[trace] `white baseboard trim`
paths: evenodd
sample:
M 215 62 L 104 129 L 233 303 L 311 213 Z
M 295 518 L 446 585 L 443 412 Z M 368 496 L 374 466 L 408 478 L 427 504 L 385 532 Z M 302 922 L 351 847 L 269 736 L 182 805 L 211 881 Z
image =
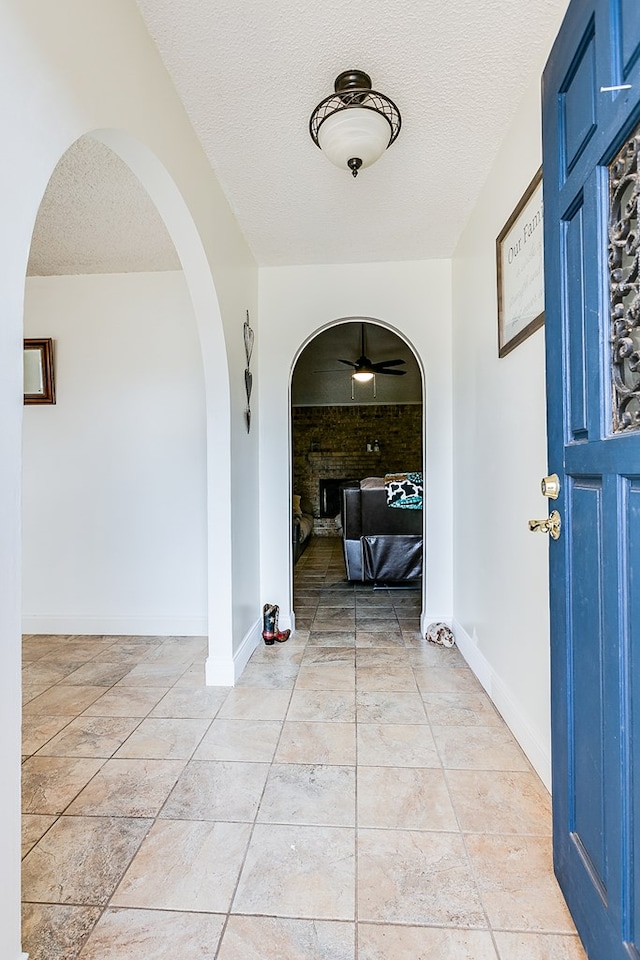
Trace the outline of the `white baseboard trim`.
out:
M 262 621 L 258 619 L 248 631 L 240 645 L 231 658 L 219 659 L 208 657 L 205 664 L 205 679 L 207 685 L 216 686 L 234 686 L 244 670 L 251 656 L 262 637 Z
M 549 750 L 546 745 L 542 743 L 507 686 L 496 673 L 490 663 L 484 656 L 474 641 L 457 621 L 453 619 L 452 628 L 460 652 L 493 702 L 546 787 L 550 792 L 551 788 L 551 758 Z
M 23 634 L 105 635 L 128 636 L 207 636 L 207 617 L 140 617 L 86 616 L 34 615 L 24 614 L 22 622 Z

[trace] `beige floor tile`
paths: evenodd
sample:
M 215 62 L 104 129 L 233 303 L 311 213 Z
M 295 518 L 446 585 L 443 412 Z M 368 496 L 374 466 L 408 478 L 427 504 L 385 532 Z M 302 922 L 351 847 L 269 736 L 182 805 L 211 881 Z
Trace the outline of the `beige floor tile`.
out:
M 419 690 L 423 694 L 447 692 L 452 693 L 481 693 L 482 689 L 479 682 L 468 667 L 464 666 L 450 667 L 421 665 L 414 663 L 414 671 Z
M 89 817 L 102 816 L 129 817 L 155 817 L 184 769 L 183 760 L 113 759 L 105 762 L 99 772 L 70 805 L 67 812 Z
M 81 686 L 65 686 L 57 685 L 50 688 L 23 707 L 24 715 L 75 716 L 84 710 L 105 694 L 105 688 L 93 685 Z
M 352 668 L 355 664 L 355 649 L 352 645 L 347 647 L 332 645 L 324 647 L 319 645 L 313 646 L 308 645 L 303 654 L 302 662 L 302 666 L 311 666 L 329 664 L 347 666 Z
M 322 608 L 329 607 L 337 607 L 355 609 L 356 605 L 355 595 L 345 590 L 326 592 L 318 597 L 317 605 Z
M 61 814 L 69 804 L 99 770 L 104 761 L 100 759 L 43 757 L 34 756 L 25 761 L 22 767 L 22 809 L 24 813 Z
M 300 664 L 303 656 L 305 647 L 300 645 L 292 644 L 293 634 L 286 643 L 281 643 L 270 645 L 265 644 L 261 642 L 255 649 L 251 656 L 250 663 L 255 664 L 257 663 L 283 666 L 287 664 Z
M 574 933 L 573 923 L 553 873 L 550 839 L 467 835 L 466 843 L 478 883 L 483 904 L 493 928 L 515 931 L 530 931 L 560 933 Z
M 135 665 L 120 679 L 118 686 L 122 687 L 127 686 L 151 687 L 156 686 L 166 688 L 170 687 L 185 673 L 186 667 L 183 663 L 160 663 L 146 659 Z
M 121 717 L 145 717 L 166 692 L 163 688 L 153 687 L 123 687 L 117 686 L 102 692 L 100 699 L 85 710 L 86 716 Z
M 317 691 L 298 688 L 293 693 L 287 714 L 287 720 L 294 721 L 352 722 L 356 720 L 355 691 Z
M 422 695 L 430 722 L 435 726 L 503 726 L 504 722 L 486 694 L 478 692 L 474 693 L 426 693 Z
M 57 650 L 63 648 L 69 637 L 65 635 L 30 635 L 23 638 L 22 647 L 22 655 L 24 660 L 29 662 L 43 658 Z
M 388 923 L 413 924 L 476 928 L 486 927 L 486 922 L 471 869 L 459 834 L 410 831 L 358 830 L 358 919 Z
M 463 731 L 458 725 L 453 727 L 432 727 L 434 737 L 444 767 L 448 769 L 456 769 L 528 771 L 531 766 L 510 732 L 506 727 L 465 727 Z
M 338 622 L 341 629 L 349 625 L 353 626 L 355 622 L 355 614 L 353 606 L 343 606 L 339 607 L 327 606 L 323 605 L 318 606 L 316 613 L 314 624 L 314 628 L 320 630 L 329 628 L 331 624 Z
M 51 904 L 34 904 L 28 903 L 23 906 L 22 945 L 30 960 L 75 960 L 83 944 L 100 915 L 102 908 Z
M 134 638 L 127 640 L 123 638 L 114 638 L 114 642 L 107 648 L 96 656 L 92 658 L 92 663 L 111 663 L 115 661 L 123 664 L 128 664 L 130 669 L 138 663 L 144 660 L 155 648 L 156 644 L 149 641 L 145 642 Z
M 283 726 L 282 732 L 275 756 L 276 761 L 282 763 L 325 764 L 356 764 L 356 744 L 355 727 L 354 723 L 286 721 Z
M 303 918 L 354 920 L 355 846 L 354 831 L 350 828 L 256 824 L 249 847 L 233 905 L 233 913 L 250 914 L 262 914 Z
M 333 646 L 342 647 L 355 647 L 355 630 L 333 631 L 317 630 L 314 628 L 309 634 L 308 647 L 322 646 L 327 647 Z
M 92 905 L 103 905 L 107 903 L 151 824 L 150 820 L 134 818 L 116 818 L 63 816 L 59 818 L 27 856 L 22 865 L 24 898 L 32 902 L 69 903 Z
M 380 632 L 366 629 L 359 624 L 356 633 L 356 639 L 355 644 L 357 649 L 364 648 L 380 648 L 381 645 L 388 646 L 394 646 L 401 650 L 404 645 L 404 641 L 402 633 L 399 627 L 391 627 L 390 625 L 384 634 Z M 374 621 L 368 621 L 369 624 Z
M 210 720 L 148 718 L 143 720 L 117 752 L 116 758 L 181 759 L 189 759 L 205 734 L 210 724 Z
M 34 715 L 23 717 L 22 730 L 22 753 L 26 756 L 33 754 L 56 735 L 62 729 L 72 722 L 72 718 L 68 716 L 48 716 Z
M 211 725 L 194 754 L 194 760 L 230 760 L 254 762 L 270 762 L 273 758 L 282 726 L 282 721 L 261 721 L 222 719 L 215 719 Z
M 134 858 L 112 899 L 112 905 L 186 911 L 224 913 L 228 911 L 246 851 L 251 829 L 249 824 L 162 820 L 155 823 Z
M 22 816 L 21 842 L 22 842 L 21 854 L 24 859 L 27 854 L 57 819 L 54 815 L 24 814 Z
M 238 916 L 232 915 L 229 919 L 217 960 L 354 960 L 354 923 L 291 919 L 274 917 Z
M 287 710 L 291 694 L 289 690 L 266 690 L 258 688 L 235 687 L 229 692 L 219 712 L 219 717 L 229 719 L 262 720 L 283 720 Z
M 489 931 L 479 930 L 453 930 L 419 927 L 360 923 L 358 929 L 358 960 L 498 960 Z
M 449 831 L 457 831 L 457 821 L 450 799 L 444 775 L 441 770 L 406 767 L 367 767 L 359 766 L 358 771 L 357 787 L 358 791 L 358 826 L 363 827 L 376 827 L 390 829 Z
M 47 657 L 51 661 L 57 661 L 63 663 L 75 663 L 90 660 L 96 656 L 101 655 L 109 649 L 110 643 L 97 638 L 95 639 L 77 640 L 73 637 L 70 641 L 60 646 Z
M 416 683 L 412 669 L 408 666 L 389 664 L 362 664 L 358 663 L 356 675 L 356 687 L 358 692 L 369 691 L 416 692 Z
M 175 957 L 181 960 L 210 960 L 215 954 L 224 922 L 224 917 L 220 915 L 150 910 L 108 909 L 102 916 L 83 949 L 80 960 L 157 960 L 165 960 L 169 957 Z
M 518 772 L 450 770 L 446 774 L 454 807 L 462 830 L 475 833 L 513 834 L 551 836 L 551 808 L 550 795 L 534 772 Z
M 25 714 L 24 707 L 46 692 L 51 686 L 47 683 L 22 683 L 22 693 L 23 715 Z
M 259 688 L 290 690 L 295 684 L 299 669 L 298 664 L 283 660 L 271 663 L 252 660 L 246 667 L 236 685 L 237 687 L 247 686 Z
M 184 688 L 176 686 L 167 692 L 150 713 L 154 717 L 183 719 L 213 719 L 218 713 L 229 693 L 229 688 L 213 686 L 196 689 Z
M 419 641 L 408 644 L 410 656 L 415 666 L 448 669 L 454 669 L 458 668 L 469 669 L 457 646 L 448 648 L 428 641 L 422 636 Z
M 226 761 L 194 761 L 187 765 L 161 812 L 161 817 L 169 819 L 254 821 L 269 769 L 269 764 Z
M 332 826 L 355 826 L 355 802 L 356 780 L 354 766 L 333 766 L 317 764 L 273 764 L 267 780 L 257 819 L 262 822 L 309 824 Z
M 37 661 L 25 663 L 22 673 L 23 683 L 32 684 L 41 684 L 50 686 L 59 682 L 83 666 L 82 662 L 75 664 L 67 664 L 54 662 L 45 659 Z M 84 683 L 91 684 L 93 681 L 85 679 Z
M 379 723 L 428 724 L 427 717 L 422 700 L 417 692 L 359 690 L 356 699 L 357 718 L 359 723 Z
M 310 665 L 303 664 L 300 668 L 296 687 L 303 689 L 330 690 L 355 690 L 355 666 L 327 662 Z
M 85 757 L 110 758 L 140 722 L 139 718 L 105 717 L 92 717 L 84 715 L 73 720 L 58 734 L 54 737 L 38 752 L 38 756 Z
M 587 960 L 587 956 L 577 936 L 521 933 L 495 932 L 495 938 L 499 953 L 500 960 Z
M 70 672 L 60 681 L 61 685 L 92 685 L 109 687 L 121 680 L 131 669 L 131 665 L 115 662 L 103 662 L 99 663 L 89 662 L 82 665 Z
M 382 644 L 379 637 L 374 646 L 357 646 L 356 651 L 356 661 L 358 669 L 365 666 L 382 666 L 410 668 L 412 665 L 408 650 L 402 644 Z
M 356 625 L 356 631 L 357 635 L 361 633 L 370 633 L 381 634 L 383 638 L 389 635 L 396 636 L 401 632 L 395 616 L 388 619 L 382 619 L 367 617 L 358 618 Z
M 357 734 L 358 764 L 369 766 L 441 767 L 441 764 L 429 726 L 413 724 L 381 724 L 357 723 Z

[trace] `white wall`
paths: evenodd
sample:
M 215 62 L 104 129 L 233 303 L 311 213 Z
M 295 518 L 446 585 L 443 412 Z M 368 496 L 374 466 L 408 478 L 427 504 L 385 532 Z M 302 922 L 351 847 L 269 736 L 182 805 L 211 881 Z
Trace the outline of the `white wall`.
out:
M 527 94 L 456 250 L 453 265 L 454 485 L 455 522 L 454 603 L 458 644 L 484 683 L 547 786 L 550 781 L 549 648 L 547 538 L 529 533 L 526 520 L 547 515 L 549 503 L 540 495 L 540 479 L 547 473 L 545 413 L 544 330 L 539 330 L 503 359 L 498 359 L 495 240 L 541 162 L 539 83 L 534 83 Z
M 248 308 L 257 327 L 257 268 L 132 0 L 59 0 L 55 4 L 32 0 L 4 0 L 0 7 L 0 116 L 2 120 L 2 176 L 0 180 L 0 300 L 0 618 L 0 848 L 0 957 L 15 960 L 20 956 L 20 833 L 19 829 L 20 719 L 22 352 L 24 279 L 35 217 L 49 177 L 62 154 L 79 137 L 93 131 L 128 163 L 150 194 L 166 224 L 183 266 L 202 346 L 207 412 L 207 533 L 209 548 L 208 610 L 215 612 L 217 630 L 210 632 L 209 679 L 229 682 L 235 670 L 234 657 L 258 623 L 257 429 L 248 436 L 244 430 L 242 321 Z M 242 484 L 242 502 L 231 503 L 232 483 Z
M 24 410 L 23 482 L 23 628 L 25 633 L 188 635 L 206 633 L 206 455 L 203 365 L 195 320 L 183 272 L 29 278 L 25 298 L 25 337 L 54 337 L 56 354 L 56 405 L 29 405 Z
M 426 262 L 358 264 L 334 266 L 308 266 L 260 269 L 260 366 L 263 373 L 260 386 L 261 433 L 261 577 L 263 600 L 280 604 L 282 616 L 291 612 L 289 557 L 290 492 L 290 432 L 289 387 L 291 371 L 300 348 L 321 328 L 336 320 L 353 316 L 375 318 L 405 337 L 414 348 L 425 371 L 425 448 L 427 468 L 426 529 L 426 604 L 423 608 L 425 622 L 452 617 L 452 506 L 451 313 L 451 277 L 449 261 Z

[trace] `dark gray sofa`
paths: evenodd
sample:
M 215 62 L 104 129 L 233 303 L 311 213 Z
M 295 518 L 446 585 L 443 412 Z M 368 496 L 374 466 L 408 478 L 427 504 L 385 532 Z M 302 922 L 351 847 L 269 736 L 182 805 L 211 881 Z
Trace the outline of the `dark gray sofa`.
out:
M 347 579 L 353 581 L 396 582 L 417 579 L 422 575 L 423 539 L 422 535 L 423 509 L 401 509 L 388 506 L 386 491 L 383 478 L 368 478 L 355 484 L 344 486 L 341 491 L 341 515 L 344 557 Z

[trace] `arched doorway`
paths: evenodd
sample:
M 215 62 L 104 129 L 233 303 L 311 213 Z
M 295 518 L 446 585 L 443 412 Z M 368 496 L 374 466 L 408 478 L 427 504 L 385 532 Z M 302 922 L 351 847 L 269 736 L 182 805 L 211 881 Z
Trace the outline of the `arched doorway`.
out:
M 56 406 L 26 405 L 24 418 L 23 547 L 24 632 L 36 634 L 195 635 L 207 633 L 206 479 L 205 400 L 200 344 L 186 281 L 174 247 L 157 211 L 131 171 L 108 147 L 91 137 L 83 137 L 69 148 L 52 175 L 36 221 L 25 292 L 25 337 L 52 337 L 55 346 Z
M 424 472 L 425 462 L 422 371 L 412 347 L 391 328 L 373 319 L 354 317 L 336 321 L 317 332 L 302 346 L 293 365 L 290 392 L 291 488 L 293 497 L 291 550 L 292 592 L 296 611 L 295 623 L 303 629 L 308 619 L 304 603 L 296 603 L 294 569 L 311 537 L 343 538 L 340 489 L 346 484 L 399 472 Z M 407 511 L 392 512 L 423 537 L 419 550 L 424 554 L 422 511 L 419 520 L 413 512 L 409 525 Z M 334 579 L 339 580 L 360 575 L 347 562 L 343 567 L 334 559 Z M 373 377 L 354 377 L 363 358 L 371 360 Z M 410 585 L 403 577 L 410 569 L 386 568 L 386 573 L 397 572 L 397 587 Z M 420 590 L 421 604 L 425 610 L 424 578 L 412 579 L 411 588 Z M 345 558 L 349 548 L 345 538 L 341 548 Z M 312 533 L 304 529 L 301 525 L 312 526 Z M 307 534 L 300 543 L 300 533 Z

